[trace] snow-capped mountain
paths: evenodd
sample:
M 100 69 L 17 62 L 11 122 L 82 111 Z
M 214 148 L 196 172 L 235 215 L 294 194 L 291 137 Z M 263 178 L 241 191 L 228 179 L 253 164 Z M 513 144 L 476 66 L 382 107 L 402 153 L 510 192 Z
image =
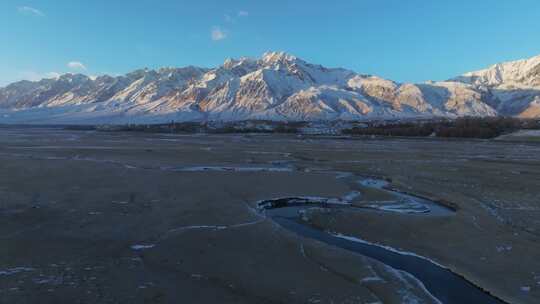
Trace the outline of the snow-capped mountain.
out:
M 540 55 L 529 59 L 515 61 L 497 64 L 487 69 L 468 73 L 454 79 L 456 81 L 471 84 L 481 91 L 487 92 L 488 96 L 488 103 L 497 110 L 500 114 L 525 117 L 540 117 Z
M 530 117 L 540 117 L 540 56 L 526 60 L 500 64 L 485 70 L 469 73 L 445 82 L 431 82 L 420 84 L 400 83 L 339 68 L 329 68 L 309 63 L 292 55 L 281 52 L 270 52 L 257 59 L 248 58 L 228 59 L 219 67 L 212 69 L 192 67 L 153 70 L 143 69 L 119 77 L 103 76 L 92 78 L 78 74 L 66 74 L 54 79 L 44 79 L 37 82 L 21 81 L 0 89 L 0 123 L 144 123 L 197 120 L 234 120 L 257 119 L 284 120 L 331 120 L 338 119 L 351 120 L 508 115 Z

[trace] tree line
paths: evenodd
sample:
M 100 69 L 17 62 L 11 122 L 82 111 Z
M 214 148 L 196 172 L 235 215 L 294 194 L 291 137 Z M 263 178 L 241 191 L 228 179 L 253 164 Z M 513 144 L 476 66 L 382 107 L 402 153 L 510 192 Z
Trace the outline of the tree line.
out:
M 403 122 L 385 123 L 369 124 L 363 127 L 356 127 L 344 130 L 343 134 L 354 135 L 379 136 L 401 136 L 414 137 L 418 136 L 423 137 L 429 136 L 440 137 L 475 138 L 487 139 L 497 137 L 501 135 L 523 129 L 540 129 L 540 120 L 526 120 L 508 117 L 463 117 L 452 120 L 433 121 L 419 122 Z

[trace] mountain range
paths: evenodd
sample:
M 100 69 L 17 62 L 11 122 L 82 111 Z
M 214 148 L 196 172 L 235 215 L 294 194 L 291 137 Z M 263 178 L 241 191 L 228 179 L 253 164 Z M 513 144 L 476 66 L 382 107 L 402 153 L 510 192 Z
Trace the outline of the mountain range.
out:
M 80 74 L 65 74 L 56 78 L 37 81 L 19 81 L 0 89 L 0 123 L 67 124 L 90 124 L 159 123 L 173 121 L 228 121 L 253 119 L 303 121 L 328 120 L 366 120 L 474 116 L 511 116 L 527 118 L 540 118 L 540 55 L 529 59 L 497 64 L 484 70 L 468 73 L 446 81 L 415 84 L 397 82 L 340 68 L 329 68 L 309 63 L 285 52 L 267 52 L 260 58 L 227 59 L 221 66 L 212 69 L 189 66 L 181 68 L 142 69 L 117 77 L 108 76 L 90 77 Z

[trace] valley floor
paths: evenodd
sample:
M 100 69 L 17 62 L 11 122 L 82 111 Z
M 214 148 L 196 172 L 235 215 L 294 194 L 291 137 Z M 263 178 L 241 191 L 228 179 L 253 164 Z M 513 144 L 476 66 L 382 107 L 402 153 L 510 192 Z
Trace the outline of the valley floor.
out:
M 341 139 L 283 135 L 181 135 L 9 128 L 0 130 L 0 303 L 436 303 L 422 285 L 404 274 L 373 259 L 297 235 L 283 228 L 257 209 L 257 202 L 274 198 L 300 196 L 323 197 L 343 197 L 354 190 L 362 194 L 353 198 L 356 205 L 388 200 L 388 193 L 364 187 L 344 176 L 373 177 L 391 180 L 391 186 L 401 191 L 430 198 L 457 209 L 455 215 L 443 217 L 426 217 L 382 211 L 346 213 L 315 208 L 304 219 L 311 226 L 424 256 L 448 268 L 509 303 L 537 304 L 540 291 L 540 144 L 476 140 L 404 139 Z

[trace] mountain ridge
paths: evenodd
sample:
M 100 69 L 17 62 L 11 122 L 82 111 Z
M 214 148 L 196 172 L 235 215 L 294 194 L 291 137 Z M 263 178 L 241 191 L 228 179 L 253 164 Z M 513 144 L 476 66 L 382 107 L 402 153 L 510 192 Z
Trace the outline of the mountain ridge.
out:
M 203 68 L 192 66 L 180 68 L 141 69 L 116 77 L 105 75 L 93 78 L 82 74 L 65 74 L 53 79 L 44 79 L 35 82 L 27 81 L 16 82 L 0 89 L 0 123 L 155 123 L 171 121 L 232 120 L 260 119 L 277 120 L 362 120 L 385 119 L 475 116 L 495 116 L 540 117 L 540 56 L 522 60 L 497 64 L 486 69 L 467 73 L 447 81 L 418 83 L 401 83 L 371 75 L 360 74 L 343 68 L 330 68 L 307 62 L 293 55 L 282 52 L 268 52 L 259 58 L 226 59 L 222 65 L 215 68 Z

